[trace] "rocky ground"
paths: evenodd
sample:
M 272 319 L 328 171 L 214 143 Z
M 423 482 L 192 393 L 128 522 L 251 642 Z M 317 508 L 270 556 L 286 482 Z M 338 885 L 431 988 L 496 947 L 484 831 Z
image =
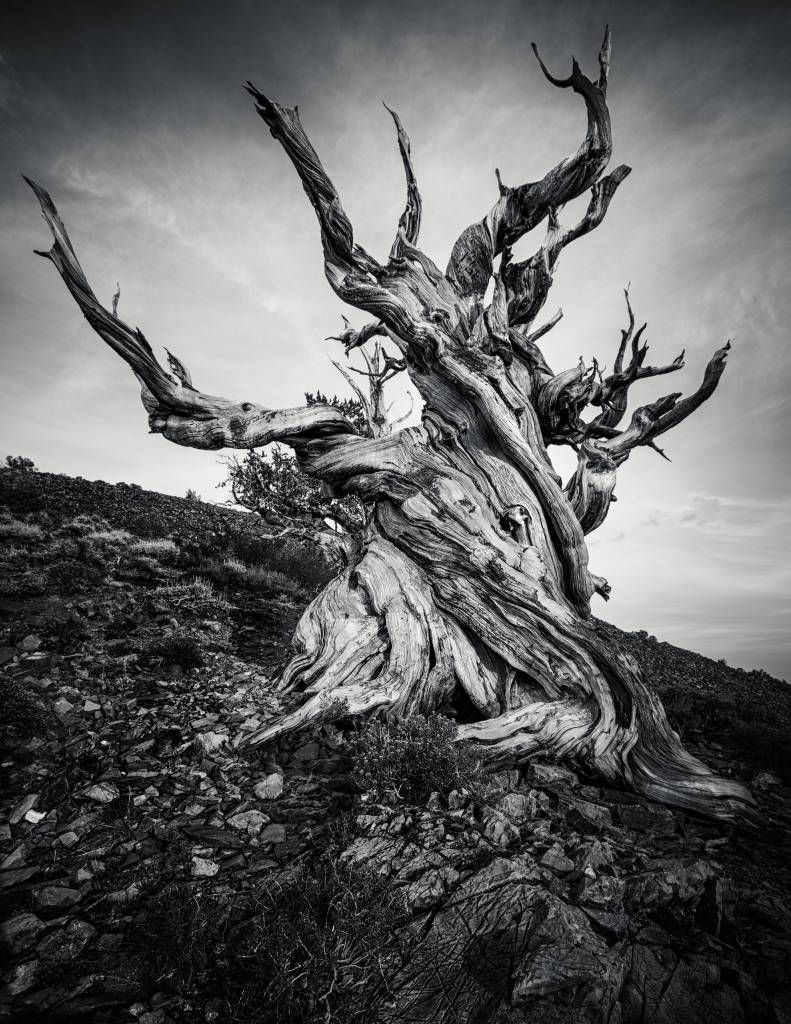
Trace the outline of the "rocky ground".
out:
M 764 674 L 743 672 L 639 635 L 600 626 L 639 660 L 696 754 L 752 785 L 762 826 L 722 826 L 674 812 L 545 762 L 479 777 L 421 794 L 409 787 L 374 794 L 361 789 L 350 725 L 326 726 L 255 755 L 240 755 L 233 741 L 281 710 L 270 681 L 286 657 L 293 625 L 317 584 L 316 567 L 298 553 L 273 554 L 254 519 L 134 489 L 3 470 L 0 480 L 0 687 L 2 802 L 0 806 L 0 940 L 4 957 L 0 1019 L 12 1021 L 237 1021 L 606 1022 L 610 1024 L 791 1023 L 791 762 L 784 747 L 791 715 L 790 688 Z

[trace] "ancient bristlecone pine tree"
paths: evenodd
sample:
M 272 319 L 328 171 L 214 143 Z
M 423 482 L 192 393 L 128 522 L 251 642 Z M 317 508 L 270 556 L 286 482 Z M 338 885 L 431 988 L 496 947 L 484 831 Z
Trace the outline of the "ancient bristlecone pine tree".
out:
M 585 536 L 605 521 L 619 469 L 636 446 L 650 445 L 712 395 L 724 368 L 728 344 L 712 356 L 699 389 L 685 399 L 674 393 L 635 410 L 623 427 L 628 389 L 635 380 L 672 372 L 683 362 L 650 367 L 631 313 L 609 376 L 582 364 L 555 374 L 537 344 L 561 314 L 535 329 L 563 248 L 598 226 L 630 168 L 622 165 L 603 177 L 613 146 L 606 96 L 610 58 L 609 32 L 600 50 L 598 79 L 588 79 L 574 60 L 568 78 L 555 78 L 535 53 L 548 81 L 583 98 L 588 128 L 579 149 L 537 181 L 509 188 L 498 179 L 499 195 L 490 211 L 461 232 L 444 273 L 417 245 L 421 206 L 407 135 L 392 111 L 407 182 L 407 200 L 388 259 L 381 263 L 357 243 L 340 199 L 293 109 L 279 105 L 248 84 L 257 111 L 290 158 L 319 220 L 327 280 L 339 298 L 374 318 L 357 332 L 349 326 L 340 338 L 349 350 L 379 336 L 393 343 L 424 403 L 421 425 L 367 436 L 329 404 L 276 410 L 198 392 L 183 364 L 168 353 L 169 372 L 157 360 L 147 340 L 98 303 L 49 194 L 31 182 L 56 241 L 48 254 L 90 325 L 138 376 L 151 429 L 177 444 L 206 449 L 249 449 L 279 441 L 291 446 L 305 471 L 325 482 L 332 494 L 357 494 L 369 511 L 364 541 L 354 561 L 309 605 L 295 633 L 296 654 L 281 678 L 282 688 L 295 694 L 294 711 L 248 737 L 256 745 L 325 717 L 343 701 L 352 715 L 378 711 L 393 716 L 434 713 L 454 699 L 467 709 L 458 738 L 477 741 L 484 757 L 518 759 L 537 753 L 567 760 L 660 801 L 728 819 L 751 802 L 744 787 L 716 775 L 686 751 L 631 658 L 615 649 L 590 618 L 590 598 L 609 594 L 607 581 L 589 571 Z M 572 445 L 578 454 L 577 470 L 564 488 L 547 455 L 550 444 Z M 544 221 L 547 233 L 535 256 L 513 263 L 509 247 Z M 591 195 L 584 217 L 571 228 L 559 224 L 559 208 L 587 191 Z M 483 298 L 493 277 L 493 297 L 487 306 Z

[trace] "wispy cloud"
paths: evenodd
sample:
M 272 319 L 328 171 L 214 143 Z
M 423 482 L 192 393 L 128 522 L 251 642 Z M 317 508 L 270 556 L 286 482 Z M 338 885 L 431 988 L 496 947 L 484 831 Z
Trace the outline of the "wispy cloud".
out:
M 578 145 L 585 119 L 577 96 L 549 87 L 530 58 L 530 40 L 538 40 L 550 66 L 562 72 L 571 52 L 592 66 L 606 20 L 615 33 L 610 96 L 617 158 L 634 166 L 601 228 L 564 253 L 549 303 L 567 314 L 544 346 L 548 361 L 558 371 L 594 354 L 611 366 L 624 316 L 622 289 L 628 280 L 657 362 L 687 348 L 687 364 L 666 390 L 694 391 L 710 355 L 730 335 L 736 342 L 717 395 L 665 440 L 672 466 L 643 450 L 619 470 L 618 501 L 606 525 L 590 538 L 592 566 L 615 585 L 607 616 L 733 660 L 791 674 L 791 641 L 787 638 L 789 451 L 791 376 L 789 250 L 791 107 L 786 82 L 791 46 L 789 15 L 780 6 L 670 0 L 649 5 L 501 0 L 493 11 L 472 0 L 335 2 L 295 5 L 228 0 L 221 4 L 119 2 L 112 18 L 76 18 L 70 5 L 51 5 L 43 24 L 36 5 L 17 4 L 6 19 L 0 69 L 0 115 L 9 128 L 0 156 L 1 431 L 5 446 L 51 468 L 180 492 L 192 487 L 208 495 L 223 473 L 209 455 L 171 446 L 147 434 L 134 380 L 92 334 L 50 271 L 29 253 L 47 240 L 19 172 L 44 176 L 61 206 L 89 276 L 108 298 L 120 278 L 123 315 L 184 358 L 201 387 L 273 406 L 299 403 L 305 390 L 344 391 L 322 339 L 337 330 L 341 308 L 325 283 L 316 221 L 292 170 L 239 87 L 248 76 L 278 99 L 299 106 L 311 137 L 334 178 L 362 245 L 382 255 L 390 246 L 404 198 L 403 172 L 382 98 L 398 110 L 410 134 L 424 205 L 423 246 L 441 266 L 461 228 L 484 215 L 495 197 L 494 165 L 509 183 L 533 180 Z M 636 389 L 638 402 L 663 394 L 645 381 Z M 526 256 L 539 242 L 530 235 L 521 244 Z

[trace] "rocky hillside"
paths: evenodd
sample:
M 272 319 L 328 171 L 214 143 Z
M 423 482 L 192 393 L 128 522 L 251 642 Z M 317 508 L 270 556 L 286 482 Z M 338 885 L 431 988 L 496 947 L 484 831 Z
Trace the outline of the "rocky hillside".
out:
M 484 775 L 470 752 L 457 750 L 441 723 L 417 722 L 409 729 L 360 728 L 342 721 L 253 755 L 240 755 L 234 741 L 282 709 L 271 681 L 286 657 L 292 629 L 325 570 L 307 552 L 273 547 L 254 518 L 141 490 L 41 474 L 1 471 L 0 507 L 0 884 L 3 963 L 0 1020 L 114 1022 L 442 1022 L 664 1024 L 791 1023 L 791 757 L 787 754 L 791 693 L 784 682 L 720 664 L 641 635 L 598 626 L 639 661 L 695 753 L 751 784 L 758 806 L 754 825 L 722 826 L 674 812 L 547 762 Z

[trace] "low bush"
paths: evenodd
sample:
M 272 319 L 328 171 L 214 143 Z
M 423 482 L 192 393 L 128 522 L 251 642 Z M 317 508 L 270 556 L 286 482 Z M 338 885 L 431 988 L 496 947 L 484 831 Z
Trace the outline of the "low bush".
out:
M 125 520 L 127 529 L 136 536 L 142 538 L 161 538 L 164 531 L 162 521 L 162 517 L 153 513 L 146 512 L 130 513 Z
M 277 594 L 285 594 L 291 597 L 303 599 L 307 596 L 307 589 L 304 583 L 281 572 L 261 565 L 246 565 L 237 558 L 228 558 L 223 561 L 209 560 L 201 562 L 199 569 L 202 575 L 208 578 L 218 585 L 224 587 L 231 586 L 240 587 Z
M 265 590 L 276 593 L 284 593 L 294 598 L 304 597 L 306 593 L 306 585 L 298 579 L 293 578 L 279 571 L 259 566 L 248 567 L 243 581 L 252 589 Z
M 37 474 L 17 469 L 6 468 L 0 471 L 0 506 L 4 506 L 14 513 L 25 514 L 42 510 L 46 504 L 42 486 Z
M 43 532 L 40 526 L 15 519 L 11 517 L 0 518 L 0 543 L 13 541 L 19 544 L 31 543 L 42 538 Z
M 372 722 L 350 740 L 349 751 L 354 762 L 352 777 L 356 785 L 379 802 L 423 802 L 433 791 L 446 795 L 453 790 L 474 790 L 478 784 L 480 765 L 471 746 L 455 742 L 456 726 L 444 717 L 427 718 L 415 715 L 401 722 Z
M 176 545 L 171 539 L 159 538 L 146 538 L 134 542 L 129 550 L 131 554 L 147 556 L 169 564 L 176 561 L 178 554 L 178 549 Z
M 6 469 L 22 474 L 31 474 L 37 472 L 35 465 L 32 459 L 22 456 L 16 456 L 10 455 L 6 457 Z
M 757 725 L 751 722 L 738 722 L 734 722 L 733 733 L 736 747 L 741 755 L 755 767 L 773 772 L 781 778 L 787 785 L 791 785 L 791 750 L 789 749 L 787 732 L 773 725 L 765 724 Z
M 88 532 L 85 537 L 86 542 L 93 545 L 110 547 L 125 546 L 134 539 L 128 531 L 121 529 L 101 529 Z
M 144 647 L 141 653 L 140 659 L 141 665 L 155 660 L 167 668 L 178 666 L 185 670 L 201 667 L 204 663 L 204 652 L 202 643 L 198 638 L 189 634 L 179 633 L 172 633 L 148 642 Z
M 47 589 L 52 591 L 70 593 L 79 592 L 94 587 L 103 580 L 105 574 L 102 568 L 87 564 L 83 560 L 66 558 L 56 561 L 49 565 L 46 570 Z
M 51 712 L 40 696 L 26 684 L 16 679 L 0 679 L 0 740 L 5 746 L 17 740 L 26 740 L 44 732 L 51 718 Z
M 133 946 L 133 956 L 141 981 L 154 991 L 165 987 L 184 997 L 190 994 L 193 986 L 202 988 L 214 963 L 217 949 L 222 944 L 227 916 L 227 897 L 219 897 L 206 882 L 171 881 L 149 892 L 128 936 Z
M 304 587 L 314 591 L 325 584 L 337 573 L 337 567 L 332 566 L 316 545 L 294 538 L 278 539 L 242 534 L 234 538 L 232 544 L 233 553 L 249 566 L 260 566 L 296 581 Z
M 210 879 L 189 879 L 189 847 L 171 844 L 138 875 L 142 890 L 127 938 L 127 955 L 139 981 L 151 992 L 171 992 L 190 1002 L 198 1012 L 196 1019 L 216 1019 L 248 1024 L 374 1024 L 376 1008 L 388 993 L 388 982 L 406 959 L 414 940 L 405 900 L 384 878 L 363 867 L 338 863 L 339 849 L 330 844 L 305 863 L 229 900 L 227 888 L 218 889 Z M 212 996 L 200 1010 L 208 992 Z
M 258 913 L 242 931 L 233 955 L 239 986 L 228 994 L 232 1020 L 261 1024 L 272 1021 L 287 1024 L 319 1024 L 326 1021 L 341 1024 L 367 1024 L 377 1019 L 377 1009 L 389 993 L 388 983 L 406 959 L 412 940 L 408 928 L 409 916 L 403 896 L 386 879 L 367 868 L 340 863 L 326 855 L 282 881 L 269 885 L 259 897 Z
M 46 576 L 38 571 L 32 570 L 15 577 L 6 575 L 0 576 L 0 596 L 12 598 L 22 598 L 43 595 L 48 590 L 48 581 Z
M 272 538 L 257 534 L 238 533 L 234 538 L 231 547 L 232 553 L 246 564 L 255 565 L 269 564 L 272 553 L 276 543 Z
M 153 597 L 171 609 L 185 611 L 199 617 L 212 618 L 224 618 L 229 615 L 231 606 L 227 598 L 223 595 L 216 592 L 210 580 L 196 577 L 188 582 L 172 584 L 159 587 L 154 591 Z
M 223 520 L 217 518 L 201 523 L 197 523 L 189 528 L 189 542 L 191 546 L 196 547 L 202 557 L 207 558 L 221 559 L 233 553 L 233 544 L 235 533 L 232 526 Z
M 717 698 L 680 687 L 668 687 L 662 691 L 661 697 L 670 722 L 683 738 L 719 742 L 728 746 L 754 768 L 772 771 L 791 784 L 791 752 L 788 748 L 786 733 L 777 727 L 771 709 L 765 709 L 759 704 L 748 705 L 725 696 Z
M 92 636 L 92 631 L 84 616 L 74 609 L 69 609 L 61 613 L 51 612 L 42 616 L 36 626 L 40 633 L 49 639 L 60 653 L 68 653 L 74 651 L 86 640 Z
M 95 514 L 81 513 L 63 524 L 59 532 L 68 538 L 82 537 L 88 534 L 110 529 L 109 523 L 101 517 Z

